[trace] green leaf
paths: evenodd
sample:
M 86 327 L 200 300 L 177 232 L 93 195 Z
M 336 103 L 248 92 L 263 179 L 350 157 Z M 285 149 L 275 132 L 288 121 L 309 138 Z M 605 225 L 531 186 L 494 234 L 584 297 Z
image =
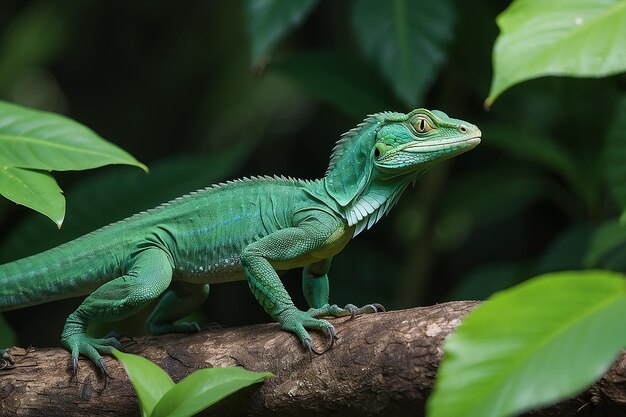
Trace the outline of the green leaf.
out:
M 152 417 L 182 417 L 191 416 L 201 411 L 220 400 L 245 387 L 265 380 L 275 375 L 267 372 L 253 372 L 241 368 L 234 367 L 230 368 L 209 368 L 196 371 L 179 382 L 176 386 L 166 393 L 153 410 Z
M 485 104 L 489 107 L 501 93 L 512 86 L 523 81 L 547 75 L 586 77 L 602 77 L 618 73 L 626 70 L 626 57 L 623 40 L 626 39 L 626 0 L 579 0 L 575 2 L 568 0 L 553 0 L 548 2 L 541 0 L 516 0 L 496 19 L 501 32 L 495 43 L 493 56 L 494 64 L 494 76 L 490 92 Z
M 605 177 L 610 187 L 612 193 L 623 210 L 626 210 L 626 112 L 626 96 L 623 96 L 615 107 L 614 118 L 607 136 L 607 143 L 605 149 Z
M 440 368 L 434 392 L 428 402 L 429 417 L 489 417 L 510 416 L 575 395 L 601 376 L 626 344 L 626 282 L 623 275 L 604 271 L 584 271 L 555 273 L 541 276 L 499 293 L 470 313 L 445 345 L 445 356 Z
M 255 64 L 262 58 L 267 55 L 274 46 L 286 35 L 289 30 L 298 26 L 311 12 L 319 0 L 302 0 L 298 1 L 284 0 L 246 0 L 247 29 L 252 49 L 252 63 Z
M 170 377 L 156 364 L 140 356 L 121 352 L 116 349 L 112 349 L 112 354 L 123 363 L 138 396 L 142 417 L 146 417 L 151 416 L 155 407 L 164 395 L 174 387 L 174 384 Z
M 109 164 L 125 164 L 137 166 L 147 171 L 146 166 L 140 163 L 125 151 L 106 141 L 86 127 L 72 120 L 60 115 L 31 109 L 6 102 L 0 101 L 0 164 L 23 168 L 63 171 L 68 170 L 80 170 L 98 167 Z
M 412 106 L 422 102 L 424 93 L 435 77 L 437 72 L 446 59 L 446 49 L 453 36 L 453 28 L 455 17 L 453 6 L 449 0 L 432 1 L 426 0 L 394 0 L 390 1 L 368 0 L 354 0 L 352 11 L 352 26 L 361 48 L 367 56 L 375 61 L 384 76 L 392 86 L 396 95 Z
M 60 228 L 63 222 L 65 213 L 65 199 L 60 188 L 52 176 L 46 172 L 18 168 L 0 165 L 0 194 L 12 201 L 16 203 L 30 208 L 43 214 L 52 220 Z

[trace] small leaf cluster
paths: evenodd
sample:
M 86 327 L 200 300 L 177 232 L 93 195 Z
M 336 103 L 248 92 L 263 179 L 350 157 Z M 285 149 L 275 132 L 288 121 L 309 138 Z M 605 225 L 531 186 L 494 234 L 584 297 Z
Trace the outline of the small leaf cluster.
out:
M 158 365 L 140 356 L 124 353 L 113 348 L 113 355 L 123 363 L 126 370 L 136 391 L 140 406 L 142 417 L 186 417 L 194 415 L 222 399 L 241 389 L 256 383 L 262 382 L 274 376 L 271 372 L 255 372 L 236 367 L 224 368 L 208 368 L 195 371 L 176 384 L 171 379 Z

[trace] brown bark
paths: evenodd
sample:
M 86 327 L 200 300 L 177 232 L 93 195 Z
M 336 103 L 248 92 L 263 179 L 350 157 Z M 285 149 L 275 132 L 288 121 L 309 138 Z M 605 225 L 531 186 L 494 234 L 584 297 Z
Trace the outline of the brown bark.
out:
M 345 416 L 402 415 L 423 416 L 426 398 L 431 391 L 438 365 L 442 357 L 442 344 L 445 338 L 471 309 L 476 306 L 477 302 L 454 302 L 439 305 L 358 317 L 353 320 L 342 318 L 333 321 L 340 338 L 330 351 L 320 356 L 311 356 L 299 346 L 292 335 L 279 330 L 277 324 L 269 324 L 205 331 L 190 336 L 173 335 L 137 338 L 136 343 L 127 345 L 127 352 L 140 354 L 158 363 L 177 381 L 196 369 L 207 367 L 240 366 L 253 370 L 274 372 L 276 378 L 248 388 L 222 401 L 207 411 L 206 415 L 238 415 L 317 416 L 338 415 Z M 0 416 L 84 416 L 126 416 L 139 414 L 134 391 L 121 365 L 111 358 L 106 360 L 112 378 L 106 386 L 86 360 L 81 360 L 77 379 L 71 380 L 67 367 L 69 354 L 63 349 L 33 349 L 29 351 L 14 349 L 17 361 L 14 369 L 0 371 Z M 606 375 L 591 388 L 577 397 L 534 413 L 541 416 L 613 416 L 626 415 L 626 355 L 622 354 Z M 323 339 L 316 339 L 318 346 L 323 343 Z

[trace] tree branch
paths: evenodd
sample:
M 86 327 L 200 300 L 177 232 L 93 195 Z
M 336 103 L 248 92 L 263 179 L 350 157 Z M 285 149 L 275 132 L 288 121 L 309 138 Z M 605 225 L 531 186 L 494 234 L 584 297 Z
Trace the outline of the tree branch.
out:
M 393 415 L 423 416 L 426 398 L 430 394 L 440 360 L 444 339 L 478 302 L 454 302 L 427 307 L 334 320 L 339 338 L 332 350 L 320 356 L 311 356 L 299 345 L 291 334 L 280 331 L 276 323 L 206 331 L 189 336 L 177 335 L 137 338 L 136 343 L 126 343 L 127 351 L 145 356 L 162 366 L 176 382 L 196 369 L 207 367 L 242 366 L 250 370 L 274 372 L 276 378 L 241 391 L 210 408 L 207 415 L 325 416 L 330 415 L 354 416 Z M 87 415 L 110 416 L 138 416 L 138 407 L 134 391 L 121 365 L 112 358 L 107 358 L 107 365 L 112 378 L 106 385 L 86 359 L 80 361 L 77 379 L 72 379 L 68 370 L 69 354 L 63 349 L 13 349 L 17 362 L 14 368 L 0 371 L 0 416 L 80 416 Z M 626 414 L 626 356 L 624 352 L 602 379 L 578 397 L 533 413 L 538 416 L 613 416 Z M 317 345 L 322 346 L 325 340 L 316 338 Z

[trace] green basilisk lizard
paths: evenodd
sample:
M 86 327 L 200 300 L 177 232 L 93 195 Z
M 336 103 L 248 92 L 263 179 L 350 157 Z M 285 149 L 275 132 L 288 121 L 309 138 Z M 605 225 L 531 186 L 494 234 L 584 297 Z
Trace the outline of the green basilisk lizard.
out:
M 336 336 L 333 325 L 319 317 L 353 315 L 384 310 L 378 303 L 359 308 L 350 304 L 344 307 L 329 304 L 328 274 L 332 258 L 354 237 L 377 222 L 392 208 L 408 185 L 434 164 L 472 149 L 480 142 L 481 131 L 472 124 L 449 117 L 441 111 L 418 109 L 407 114 L 386 112 L 371 115 L 336 142 L 325 178 L 311 181 L 280 177 L 252 177 L 207 187 L 100 229 L 47 251 L 0 266 L 0 312 L 66 298 L 87 295 L 86 300 L 67 318 L 60 342 L 71 352 L 72 366 L 75 372 L 79 354 L 84 355 L 106 373 L 102 356 L 121 346 L 116 337 L 93 338 L 86 333 L 87 326 L 92 322 L 119 320 L 135 313 L 163 294 L 146 324 L 152 334 L 199 331 L 197 323 L 175 323 L 199 306 L 209 294 L 209 285 L 236 280 L 247 280 L 251 291 L 267 313 L 286 330 L 294 333 L 305 347 L 316 352 L 307 329 L 327 330 L 332 344 Z M 302 286 L 310 310 L 297 310 L 276 272 L 304 266 Z M 0 354 L 7 361 L 13 361 L 5 349 Z

